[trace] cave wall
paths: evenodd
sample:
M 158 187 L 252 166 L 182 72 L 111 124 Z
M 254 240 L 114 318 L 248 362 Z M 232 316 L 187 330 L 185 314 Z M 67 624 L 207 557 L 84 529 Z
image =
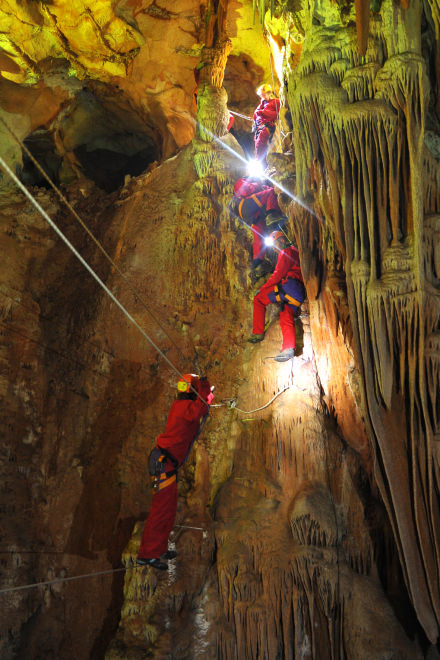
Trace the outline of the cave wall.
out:
M 435 345 L 439 324 L 438 278 L 427 264 L 432 264 L 431 219 L 435 204 L 425 198 L 425 182 L 436 181 L 438 166 L 424 141 L 425 117 L 432 108 L 431 93 L 436 91 L 436 79 L 430 81 L 422 50 L 421 23 L 428 25 L 432 17 L 424 6 L 413 3 L 406 9 L 383 1 L 379 11 L 372 16 L 365 56 L 361 57 L 354 27 L 343 28 L 324 3 L 321 17 L 305 5 L 299 17 L 307 35 L 299 64 L 292 69 L 287 87 L 294 128 L 297 191 L 300 195 L 312 190 L 314 218 L 303 215 L 299 222 L 310 221 L 325 239 L 322 255 L 310 265 L 312 271 L 325 274 L 318 283 L 323 303 L 342 310 L 337 327 L 349 340 L 361 378 L 362 409 L 374 458 L 374 474 L 393 527 L 407 587 L 419 619 L 432 643 L 438 638 L 438 498 L 436 438 L 438 434 L 438 371 Z M 342 283 L 339 304 L 328 300 L 335 271 Z M 348 304 L 349 324 L 345 309 Z
M 121 1 L 57 0 L 51 3 L 19 2 L 13 0 L 0 8 L 0 29 L 2 33 L 0 60 L 0 116 L 19 139 L 28 138 L 27 146 L 56 182 L 68 183 L 78 180 L 92 180 L 109 193 L 124 184 L 124 174 L 139 175 L 149 164 L 168 158 L 189 142 L 195 134 L 194 77 L 193 69 L 199 64 L 204 41 L 205 26 L 212 13 L 210 3 L 193 0 L 182 2 L 133 2 Z M 230 10 L 230 30 L 234 43 L 235 66 L 230 67 L 229 78 L 232 84 L 239 76 L 251 92 L 266 74 L 268 63 L 261 27 L 252 24 L 250 7 L 234 0 Z M 44 180 L 25 162 L 20 145 L 4 124 L 0 122 L 0 148 L 11 164 L 24 172 L 28 184 L 45 185 Z M 55 162 L 46 156 L 42 142 L 47 144 L 60 161 Z M 244 42 L 237 36 L 242 25 L 246 26 L 250 40 Z M 244 131 L 245 121 L 238 119 L 237 127 Z M 236 110 L 244 98 L 238 94 Z M 253 57 L 249 55 L 251 48 L 244 43 L 252 43 Z M 2 179 L 2 186 L 9 184 L 8 179 Z
M 409 433 L 403 412 L 410 405 L 399 379 L 383 353 L 385 336 L 392 346 L 392 327 L 405 332 L 405 321 L 411 310 L 400 302 L 403 272 L 386 274 L 387 268 L 410 270 L 405 260 L 406 219 L 398 226 L 397 218 L 403 202 L 396 200 L 396 188 L 380 174 L 406 179 L 416 166 L 396 174 L 393 157 L 412 148 L 411 135 L 424 130 L 421 114 L 409 117 L 416 124 L 407 134 L 410 144 L 387 152 L 372 130 L 376 117 L 392 126 L 379 134 L 398 140 L 402 135 L 395 128 L 394 109 L 383 102 L 383 85 L 377 105 L 362 103 L 374 87 L 371 79 L 379 70 L 372 55 L 360 58 L 362 29 L 324 4 L 317 13 L 307 6 L 301 18 L 309 31 L 310 52 L 304 49 L 298 62 L 298 47 L 285 63 L 285 93 L 292 116 L 291 157 L 269 159 L 275 180 L 283 186 L 282 200 L 300 248 L 309 299 L 311 340 L 314 356 L 313 378 L 301 388 L 301 363 L 295 362 L 293 375 L 277 370 L 275 382 L 265 361 L 268 344 L 255 350 L 246 370 L 250 387 L 239 390 L 244 399 L 250 390 L 273 392 L 293 377 L 293 385 L 307 391 L 307 404 L 295 393 L 288 404 L 274 403 L 271 415 L 254 416 L 234 430 L 234 461 L 231 475 L 213 500 L 216 569 L 205 582 L 206 588 L 187 603 L 176 597 L 186 570 L 178 567 L 167 584 L 168 598 L 154 575 L 131 574 L 126 583 L 125 605 L 118 635 L 108 657 L 121 657 L 144 640 L 160 657 L 172 651 L 174 657 L 187 657 L 188 639 L 179 637 L 180 626 L 190 618 L 197 648 L 206 643 L 206 629 L 217 639 L 206 647 L 213 657 L 232 657 L 421 657 L 437 638 L 435 594 L 438 586 L 436 564 L 430 563 L 431 542 L 425 538 L 428 575 L 424 588 L 416 549 L 425 544 L 412 536 L 421 516 L 412 517 L 411 501 L 424 490 L 411 483 L 405 463 L 405 433 Z M 358 334 L 367 321 L 358 324 L 352 283 L 346 278 L 355 256 L 370 257 L 377 289 L 387 284 L 390 306 L 396 305 L 403 317 L 395 321 L 389 307 L 372 303 L 369 324 L 373 339 Z M 374 386 L 382 377 L 397 394 L 388 400 L 388 418 L 379 443 L 372 433 L 370 397 L 377 396 L 376 407 L 384 404 Z M 419 59 L 420 84 L 411 85 L 411 92 L 426 92 L 425 66 Z M 135 560 L 139 526 L 124 558 L 128 566 Z M 371 383 L 364 374 L 365 362 L 381 370 Z M 416 57 L 408 56 L 402 75 L 409 79 Z M 376 361 L 359 357 L 375 341 Z M 396 516 L 413 527 L 395 526 L 389 504 L 392 499 Z M 399 359 L 407 378 L 412 381 L 411 360 Z M 435 485 L 421 496 L 432 500 L 435 514 L 437 491 Z M 402 38 L 401 48 L 417 47 L 417 39 Z M 402 19 L 402 7 L 396 20 L 413 22 L 417 7 Z M 143 596 L 156 607 L 154 614 L 142 604 Z M 176 546 L 186 554 L 186 545 L 180 535 Z M 412 578 L 422 591 L 414 594 L 409 583 Z M 380 326 L 380 311 L 387 318 L 387 330 Z M 431 532 L 436 529 L 434 518 L 424 524 Z M 379 539 L 373 529 L 378 523 L 384 535 Z M 368 231 L 366 206 L 374 228 Z M 427 393 L 426 383 L 420 383 L 422 399 Z M 169 621 L 166 633 L 159 622 L 165 618 Z M 383 5 L 385 24 L 391 8 Z M 357 147 L 345 146 L 351 135 Z M 419 617 L 416 625 L 409 598 Z M 397 567 L 396 555 L 408 565 Z M 409 592 L 403 593 L 401 571 Z M 357 307 L 370 310 L 366 299 Z M 218 588 L 221 608 L 215 606 Z M 409 549 L 406 560 L 400 546 Z M 411 343 L 397 340 L 397 347 Z M 436 397 L 437 384 L 429 394 Z M 364 185 L 357 199 L 357 186 Z M 388 68 L 377 79 L 384 80 Z
M 280 203 L 289 217 L 288 230 L 299 246 L 308 295 L 307 316 L 298 323 L 298 357 L 284 366 L 270 362 L 282 339 L 274 309 L 265 343 L 253 348 L 244 344 L 250 328 L 252 289 L 248 276 L 250 235 L 228 210 L 233 184 L 243 171 L 240 146 L 226 130 L 228 94 L 244 112 L 251 112 L 250 89 L 270 73 L 259 41 L 258 57 L 240 41 L 244 29 L 261 36 L 261 28 L 251 25 L 252 3 L 189 3 L 185 9 L 151 2 L 145 10 L 135 3 L 106 8 L 107 32 L 118 35 L 119 57 L 110 57 L 107 37 L 87 10 L 87 38 L 99 39 L 95 47 L 67 47 L 58 29 L 51 32 L 53 53 L 63 42 L 64 72 L 57 78 L 63 99 L 53 103 L 55 117 L 69 97 L 64 128 L 70 126 L 67 162 L 75 174 L 65 192 L 142 298 L 137 299 L 51 191 L 34 189 L 39 200 L 123 303 L 181 371 L 207 372 L 216 386 L 217 402 L 234 396 L 242 410 L 255 410 L 279 393 L 271 407 L 249 414 L 224 407 L 212 410 L 210 420 L 180 478 L 178 522 L 173 538 L 180 557 L 166 577 L 133 565 L 151 495 L 146 474 L 147 454 L 164 425 L 177 375 L 119 311 L 24 198 L 8 189 L 1 196 L 2 253 L 1 308 L 3 451 L 2 584 L 10 586 L 119 568 L 121 554 L 127 570 L 8 595 L 1 618 L 3 657 L 194 657 L 411 658 L 436 656 L 437 625 L 438 377 L 436 338 L 438 331 L 438 168 L 432 150 L 437 125 L 428 92 L 436 77 L 423 58 L 423 41 L 416 36 L 423 9 L 416 4 L 407 10 L 385 2 L 371 15 L 366 55 L 359 55 L 365 31 L 353 7 L 303 4 L 298 12 L 285 3 L 266 24 L 282 55 L 281 92 L 294 126 L 284 137 L 284 154 L 269 155 L 271 171 L 280 188 Z M 86 134 L 97 117 L 80 99 L 85 92 L 100 100 L 99 108 L 117 102 L 116 118 L 128 113 L 130 125 L 159 132 L 164 160 L 109 195 L 89 181 L 72 155 L 82 125 Z M 18 95 L 47 89 L 8 47 L 3 65 Z M 153 46 L 157 40 L 176 55 L 174 24 L 184 44 L 178 72 L 156 63 Z M 7 117 L 22 138 L 43 123 L 34 102 L 35 119 L 10 104 Z M 58 2 L 22 20 L 45 38 L 44 21 L 58 11 L 59 24 L 67 16 Z M 192 118 L 193 63 L 202 63 L 196 128 Z M 193 36 L 187 18 L 215 8 L 214 20 Z M 2 153 L 20 161 L 9 138 L 2 141 Z M 430 123 L 430 151 L 423 138 L 426 114 Z M 76 7 L 68 19 L 80 25 Z

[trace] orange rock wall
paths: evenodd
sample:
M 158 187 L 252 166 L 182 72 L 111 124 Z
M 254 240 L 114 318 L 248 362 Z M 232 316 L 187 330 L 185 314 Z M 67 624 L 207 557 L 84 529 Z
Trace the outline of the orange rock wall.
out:
M 281 366 L 270 359 L 279 349 L 281 336 L 274 308 L 264 343 L 248 346 L 253 291 L 248 276 L 250 232 L 228 212 L 233 183 L 243 173 L 242 164 L 229 149 L 241 151 L 232 135 L 223 135 L 227 123 L 226 92 L 221 87 L 229 44 L 223 33 L 207 47 L 178 21 L 189 19 L 165 5 L 126 3 L 135 13 L 150 54 L 130 42 L 104 69 L 107 97 L 117 85 L 123 89 L 125 107 L 144 107 L 143 87 L 153 90 L 147 112 L 164 140 L 164 156 L 191 138 L 191 118 L 184 119 L 191 103 L 190 67 L 179 76 L 185 91 L 176 86 L 171 70 L 153 77 L 150 65 L 158 34 L 168 49 L 175 38 L 171 25 L 182 30 L 185 49 L 197 41 L 197 53 L 181 51 L 190 61 L 200 56 L 206 64 L 199 89 L 199 126 L 195 140 L 160 164 L 108 196 L 83 179 L 65 189 L 70 200 L 140 295 L 137 298 L 52 193 L 34 189 L 38 199 L 111 290 L 179 370 L 208 374 L 216 386 L 216 401 L 235 398 L 238 409 L 216 408 L 179 479 L 180 501 L 173 542 L 180 554 L 166 576 L 133 565 L 151 495 L 147 478 L 147 456 L 156 436 L 163 428 L 178 376 L 106 295 L 25 199 L 5 192 L 1 200 L 1 268 L 2 427 L 4 429 L 1 546 L 2 586 L 126 569 L 1 596 L 1 654 L 6 657 L 423 658 L 435 652 L 438 576 L 435 564 L 438 457 L 436 452 L 438 371 L 436 371 L 438 164 L 422 145 L 426 78 L 421 56 L 399 56 L 398 39 L 373 32 L 373 45 L 386 42 L 400 68 L 383 60 L 381 49 L 367 51 L 368 62 L 358 61 L 355 30 L 347 23 L 334 30 L 335 9 L 291 18 L 295 33 L 290 61 L 287 47 L 283 91 L 293 122 L 293 132 L 283 140 L 286 152 L 269 158 L 274 178 L 285 188 L 280 200 L 300 250 L 309 303 L 303 306 L 308 316 L 298 323 L 298 358 Z M 419 47 L 403 10 L 384 2 L 383 19 L 392 14 L 406 30 L 405 46 Z M 108 66 L 122 65 L 129 53 L 128 74 L 109 74 Z M 310 49 L 297 47 L 301 25 L 308 30 Z M 29 117 L 15 124 L 28 134 Z M 412 106 L 404 103 L 399 89 L 404 86 Z M 139 88 L 128 83 L 135 67 Z

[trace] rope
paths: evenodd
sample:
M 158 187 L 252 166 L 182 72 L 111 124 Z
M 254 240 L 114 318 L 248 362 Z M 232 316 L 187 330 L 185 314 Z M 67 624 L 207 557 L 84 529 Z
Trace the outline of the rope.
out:
M 251 414 L 262 410 L 269 406 L 275 399 L 291 387 L 287 385 L 284 389 L 279 391 L 269 402 L 262 406 L 256 409 L 248 411 L 243 410 L 239 408 L 235 405 L 235 401 L 233 400 L 230 402 L 229 407 L 238 411 L 245 414 Z
M 253 118 L 231 110 L 229 109 L 228 109 L 230 113 L 231 114 L 239 117 L 252 122 L 253 120 Z
M 277 116 L 275 122 L 276 125 L 279 130 L 280 134 L 285 138 L 285 135 L 282 130 L 281 125 L 280 114 L 281 104 L 280 107 L 277 111 Z M 270 47 L 269 48 L 269 60 L 271 72 L 272 82 L 272 89 L 275 90 L 274 75 L 273 73 L 272 58 Z
M 10 169 L 0 155 L 0 166 L 7 172 L 11 178 L 27 197 L 48 223 L 65 243 L 86 269 L 131 322 L 147 340 L 172 369 L 178 374 L 180 378 L 184 379 L 183 375 L 148 335 L 133 317 L 89 265 L 63 233 L 39 204 L 31 194 Z M 202 402 L 208 405 L 195 388 L 189 383 L 191 389 L 198 397 Z
M 10 169 L 0 155 L 0 165 L 4 169 L 19 188 L 26 196 L 40 213 L 43 217 L 69 248 L 82 264 L 129 320 L 167 363 L 182 379 L 183 375 L 148 335 L 94 271 L 40 205 L 31 194 Z M 275 398 L 289 388 L 287 387 L 276 395 L 265 405 L 253 411 L 244 411 L 231 403 L 230 407 L 235 409 L 239 412 L 247 414 L 261 410 L 269 406 Z M 208 405 L 195 388 L 190 385 L 191 390 L 195 393 L 202 402 Z M 211 404 L 211 407 L 224 407 L 224 403 L 218 404 Z
M 206 529 L 199 527 L 192 526 L 186 525 L 175 525 L 175 527 L 182 529 L 188 529 L 193 530 L 202 531 L 202 538 L 205 539 L 208 537 L 208 532 Z
M 0 164 L 3 168 L 54 230 L 62 239 L 92 276 L 132 323 L 182 380 L 183 375 L 154 342 L 125 308 L 83 258 L 22 183 L 18 179 L 5 162 L 0 156 Z M 21 140 L 16 135 L 0 115 L 0 121 L 13 138 L 28 156 L 70 211 L 118 273 L 122 277 L 141 304 L 156 322 L 177 349 L 179 348 L 151 311 L 135 288 L 85 224 L 66 198 L 50 178 Z M 282 393 L 289 387 L 286 387 L 265 405 L 253 411 L 244 411 L 235 405 L 235 400 L 231 400 L 229 407 L 245 414 L 259 411 L 267 407 Z M 203 403 L 207 403 L 193 386 L 189 384 L 191 389 Z M 237 216 L 236 217 L 252 231 L 251 227 L 242 219 Z M 222 407 L 227 404 L 210 404 L 216 408 Z M 250 118 L 231 111 L 232 113 L 250 120 Z M 270 60 L 271 70 L 273 64 Z
M 11 588 L 0 589 L 0 594 L 9 593 L 32 588 L 46 586 L 59 583 L 71 581 L 79 579 L 97 576 L 129 570 L 133 568 L 137 568 L 137 566 L 130 566 L 128 567 L 122 567 L 115 569 L 111 569 L 94 573 L 85 574 L 81 575 L 63 578 L 59 578 L 42 582 L 38 582 Z
M 181 350 L 160 322 L 149 308 L 139 293 L 129 280 L 120 269 L 99 241 L 90 230 L 67 199 L 51 179 L 20 138 L 14 132 L 0 114 L 0 121 L 9 133 L 17 143 L 24 151 L 39 171 L 64 203 L 81 226 L 91 238 L 104 256 L 109 261 L 116 271 L 122 278 L 140 303 L 162 330 L 178 351 L 181 352 Z
M 206 531 L 204 528 L 192 526 L 186 525 L 175 525 L 175 527 L 179 528 L 196 530 L 205 531 Z
M 52 580 L 37 582 L 15 587 L 0 589 L 0 594 L 3 594 L 25 590 L 32 588 L 47 586 L 60 583 L 86 578 L 98 576 L 130 570 L 134 568 L 140 568 L 136 565 L 123 567 L 114 569 L 110 569 L 102 571 L 63 578 L 57 578 Z M 176 528 L 198 530 L 203 532 L 203 536 L 207 535 L 207 531 L 204 528 L 186 525 L 175 525 Z M 49 553 L 47 552 L 43 554 L 64 554 L 62 553 Z M 17 554 L 13 551 L 5 551 L 10 553 Z M 23 551 L 27 553 L 32 551 Z

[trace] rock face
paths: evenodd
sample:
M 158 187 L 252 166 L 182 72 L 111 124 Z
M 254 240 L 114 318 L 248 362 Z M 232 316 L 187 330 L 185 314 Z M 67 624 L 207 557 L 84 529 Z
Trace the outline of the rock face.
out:
M 433 96 L 438 72 L 426 53 L 437 40 L 437 7 L 416 3 L 406 9 L 386 0 L 380 6 L 304 5 L 277 4 L 265 24 L 287 111 L 278 129 L 283 149 L 267 157 L 291 234 L 299 248 L 308 297 L 297 325 L 297 354 L 292 363 L 274 363 L 282 339 L 275 307 L 265 339 L 259 346 L 246 345 L 253 292 L 249 278 L 250 231 L 229 212 L 233 184 L 243 173 L 243 152 L 233 134 L 226 134 L 228 106 L 251 114 L 250 90 L 271 75 L 262 54 L 261 28 L 252 25 L 251 2 L 141 2 L 57 2 L 48 4 L 18 3 L 0 9 L 0 22 L 9 36 L 0 58 L 2 118 L 45 164 L 72 206 L 102 244 L 106 256 L 54 192 L 33 186 L 32 193 L 135 321 L 129 320 L 23 195 L 1 182 L 1 390 L 2 394 L 1 657 L 9 658 L 385 658 L 438 658 L 439 326 L 438 120 Z M 178 375 L 174 369 L 208 374 L 215 386 L 217 403 L 186 467 L 179 476 L 179 508 L 172 542 L 179 555 L 165 576 L 134 564 L 151 495 L 147 475 L 147 454 L 163 429 Z M 1 153 L 29 185 L 42 183 L 5 125 Z M 199 66 L 196 125 L 192 98 L 194 65 Z M 2 593 L 43 580 L 52 584 Z M 242 141 L 244 120 L 233 129 Z
M 103 190 L 112 191 L 124 184 L 124 175 L 138 175 L 154 162 L 170 157 L 194 137 L 196 110 L 193 97 L 195 79 L 193 71 L 199 64 L 205 41 L 205 25 L 209 25 L 214 11 L 208 3 L 192 0 L 176 3 L 170 0 L 165 2 L 118 1 L 59 0 L 38 5 L 30 0 L 12 1 L 0 9 L 0 29 L 3 33 L 0 66 L 0 114 L 19 138 L 26 138 L 26 145 L 56 182 L 68 183 L 78 179 L 93 179 Z M 233 46 L 233 57 L 229 66 L 227 88 L 232 91 L 231 107 L 242 112 L 251 113 L 256 85 L 269 75 L 269 54 L 259 25 L 252 25 L 252 8 L 234 0 L 222 20 L 227 23 Z M 1 123 L 2 152 L 21 169 L 28 183 L 40 185 L 45 181 L 22 153 L 19 146 Z M 236 131 L 244 137 L 250 123 L 237 118 Z
M 369 39 L 366 57 L 360 62 L 350 46 L 350 30 L 335 30 L 334 18 L 314 25 L 306 11 L 302 19 L 309 22 L 311 42 L 324 46 L 332 32 L 333 51 L 324 54 L 319 65 L 307 47 L 303 49 L 302 58 L 289 84 L 293 124 L 307 121 L 308 127 L 294 133 L 297 183 L 301 192 L 315 188 L 314 225 L 318 229 L 317 217 L 324 217 L 323 230 L 331 247 L 310 268 L 335 271 L 346 287 L 355 360 L 362 378 L 366 429 L 375 457 L 374 474 L 393 527 L 407 587 L 419 620 L 432 643 L 438 638 L 439 595 L 438 588 L 438 505 L 435 461 L 438 430 L 437 397 L 439 387 L 435 353 L 431 349 L 431 338 L 437 335 L 439 315 L 438 282 L 431 269 L 432 249 L 427 235 L 431 235 L 432 202 L 426 198 L 422 181 L 431 181 L 438 167 L 424 143 L 425 116 L 429 108 L 429 80 L 420 40 L 414 29 L 420 11 L 415 3 L 406 11 L 383 2 L 379 19 Z M 397 35 L 391 26 L 395 20 L 402 22 Z M 320 136 L 319 143 L 309 140 L 314 131 Z M 332 289 L 325 283 L 325 275 L 320 286 Z

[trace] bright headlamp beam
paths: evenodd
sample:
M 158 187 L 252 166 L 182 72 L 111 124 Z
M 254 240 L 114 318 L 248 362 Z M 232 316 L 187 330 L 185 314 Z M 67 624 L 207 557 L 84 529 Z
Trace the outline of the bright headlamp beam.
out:
M 298 198 L 285 188 L 278 182 L 269 176 L 264 177 L 284 193 L 290 198 L 306 210 L 315 217 L 317 217 L 314 211 Z M 228 151 L 233 155 L 239 160 L 241 160 L 244 164 L 248 165 L 248 161 L 233 149 L 223 142 L 208 129 L 202 124 L 200 124 L 202 130 L 221 146 Z
M 257 159 L 253 159 L 249 161 L 248 160 L 248 165 L 247 169 L 248 171 L 248 175 L 251 177 L 260 177 L 258 178 L 264 177 L 264 170 L 261 161 Z

